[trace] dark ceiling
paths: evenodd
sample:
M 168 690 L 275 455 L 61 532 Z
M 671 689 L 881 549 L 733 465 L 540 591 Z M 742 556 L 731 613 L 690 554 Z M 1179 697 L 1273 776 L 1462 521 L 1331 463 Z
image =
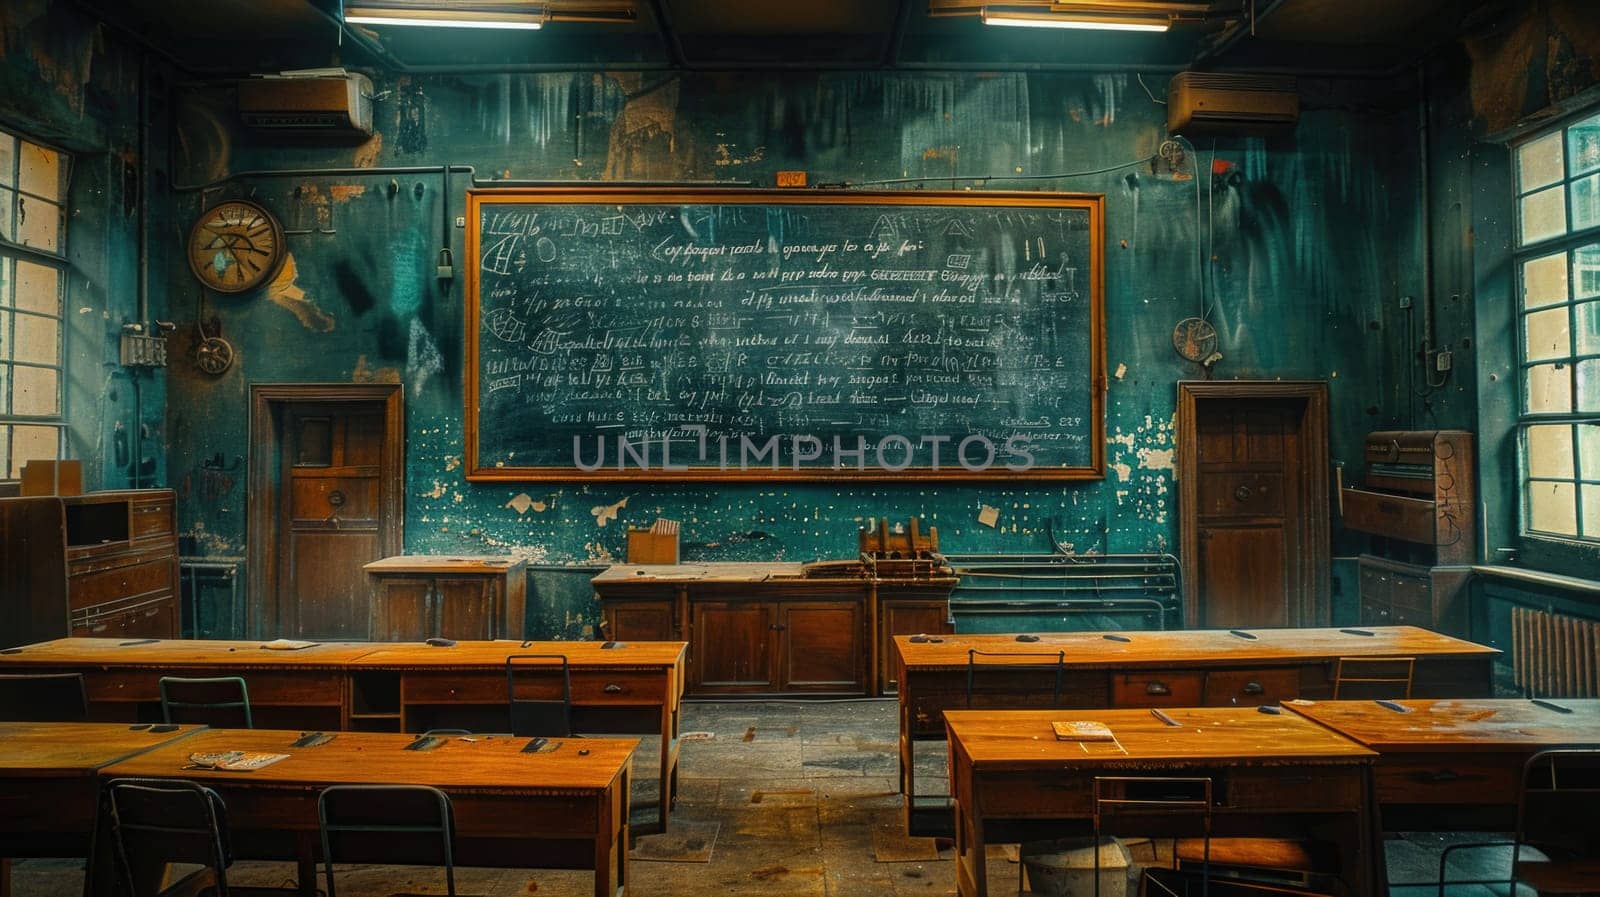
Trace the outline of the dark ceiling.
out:
M 338 0 L 77 0 L 93 14 L 195 74 L 232 75 L 337 65 L 416 71 L 527 71 L 576 69 L 780 69 L 1175 70 L 1187 67 L 1247 68 L 1358 75 L 1390 72 L 1487 21 L 1516 0 L 1194 0 L 1203 14 L 1160 35 L 985 27 L 974 15 L 929 15 L 958 2 L 950 0 L 635 0 L 635 20 L 621 23 L 553 22 L 536 33 L 340 26 Z

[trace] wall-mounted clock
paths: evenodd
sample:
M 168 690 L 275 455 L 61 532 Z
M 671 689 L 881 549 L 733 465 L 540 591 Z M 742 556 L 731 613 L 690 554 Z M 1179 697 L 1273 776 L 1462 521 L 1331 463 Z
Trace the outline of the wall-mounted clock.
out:
M 191 229 L 187 245 L 187 256 L 192 272 L 207 287 L 222 293 L 240 293 L 257 287 L 274 277 L 285 258 L 285 239 L 281 225 L 266 209 L 256 203 L 244 200 L 229 200 L 214 206 L 202 213 Z

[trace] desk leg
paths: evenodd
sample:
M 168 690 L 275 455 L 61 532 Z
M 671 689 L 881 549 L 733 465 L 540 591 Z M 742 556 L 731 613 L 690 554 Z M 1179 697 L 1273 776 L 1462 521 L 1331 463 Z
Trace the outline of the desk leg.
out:
M 961 897 L 986 897 L 987 856 L 981 819 L 971 813 L 959 799 L 954 804 L 956 841 L 955 848 L 955 860 L 957 883 L 957 894 Z
M 8 858 L 0 858 L 0 897 L 12 897 L 11 879 L 12 869 L 12 861 Z
M 678 712 L 667 706 L 663 706 L 661 722 L 661 741 L 658 821 L 661 832 L 666 830 L 670 809 L 677 799 L 677 765 L 674 761 L 673 752 L 678 737 Z
M 908 807 L 911 791 L 910 779 L 913 762 L 911 751 L 910 713 L 905 681 L 900 681 L 899 686 L 900 690 L 899 699 L 899 785 L 901 794 L 907 796 Z
M 603 797 L 604 804 L 594 842 L 594 897 L 625 897 L 627 890 L 629 837 L 629 799 L 631 779 L 626 770 L 619 777 L 617 789 Z
M 318 869 L 317 854 L 320 849 L 320 835 L 302 834 L 297 837 L 296 853 L 298 893 L 303 897 L 314 897 L 318 894 L 317 881 Z

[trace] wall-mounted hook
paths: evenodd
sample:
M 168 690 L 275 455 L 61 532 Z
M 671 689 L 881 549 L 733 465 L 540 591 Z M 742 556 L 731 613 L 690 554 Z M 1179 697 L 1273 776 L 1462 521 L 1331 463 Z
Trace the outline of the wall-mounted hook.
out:
M 400 185 L 396 179 L 391 178 L 388 185 L 388 193 L 391 198 L 396 197 L 400 189 Z

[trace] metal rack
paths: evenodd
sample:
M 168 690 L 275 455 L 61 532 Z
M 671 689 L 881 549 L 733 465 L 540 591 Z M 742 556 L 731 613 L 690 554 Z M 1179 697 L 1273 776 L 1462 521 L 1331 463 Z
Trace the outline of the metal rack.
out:
M 1000 631 L 1066 629 L 1130 628 L 1123 623 L 1131 617 L 1145 628 L 1165 629 L 1169 618 L 1178 619 L 1181 608 L 1178 559 L 1170 554 L 1069 555 L 1065 554 L 945 554 L 959 581 L 950 598 L 951 613 L 959 631 Z M 1019 617 L 1037 625 L 1020 625 Z M 1086 619 L 1098 615 L 1101 621 Z

